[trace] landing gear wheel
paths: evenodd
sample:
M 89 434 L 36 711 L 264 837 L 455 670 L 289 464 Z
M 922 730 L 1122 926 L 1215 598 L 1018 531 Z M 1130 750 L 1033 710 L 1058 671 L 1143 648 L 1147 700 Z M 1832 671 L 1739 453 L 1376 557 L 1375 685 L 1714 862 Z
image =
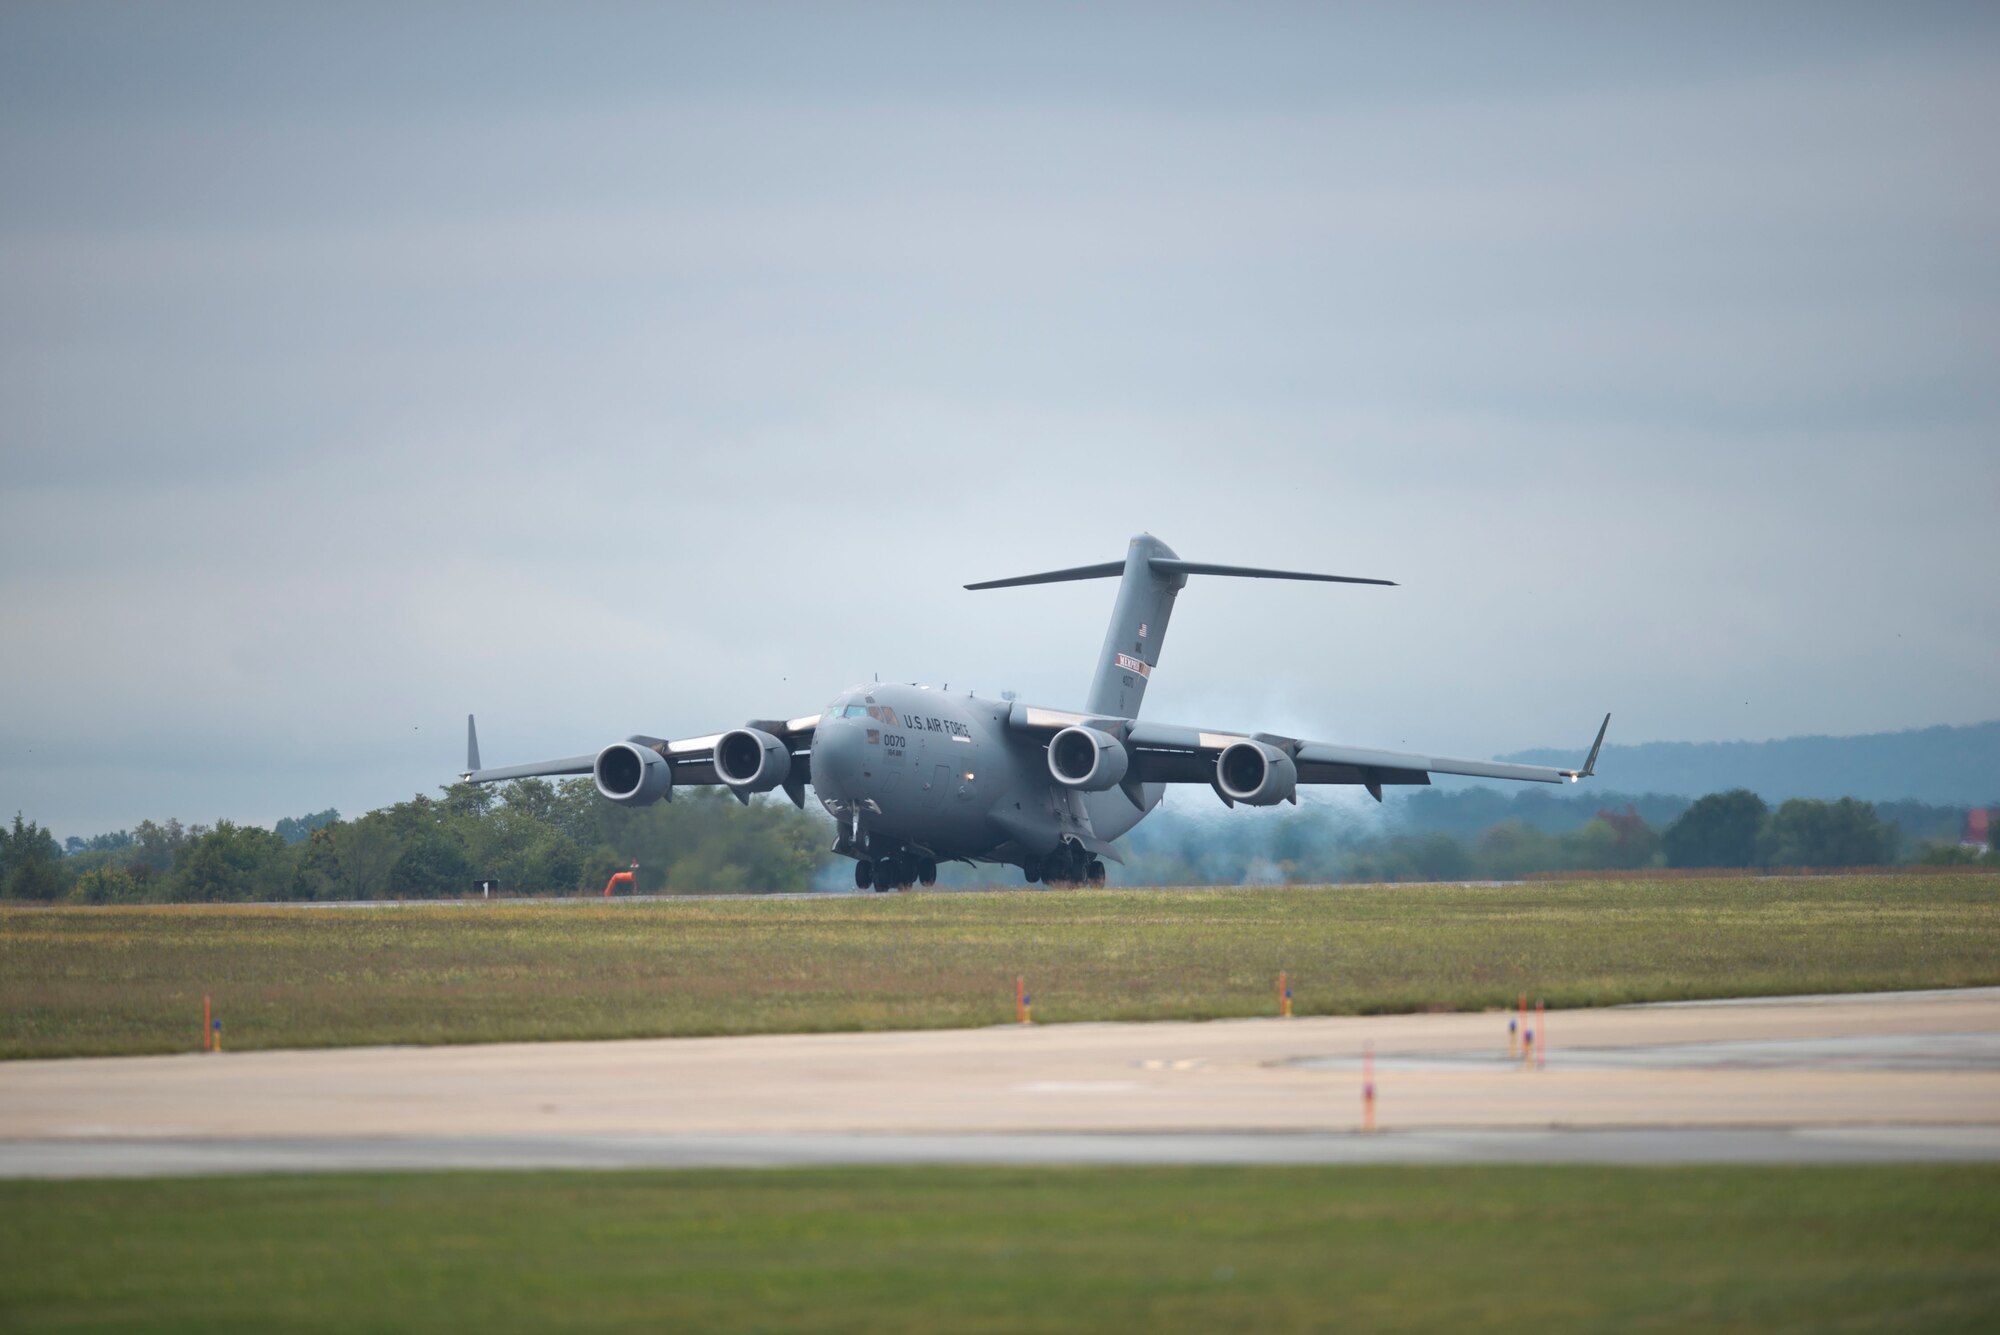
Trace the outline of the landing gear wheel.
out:
M 935 884 L 937 877 L 937 866 L 935 861 L 929 858 L 924 858 L 919 865 L 918 874 L 919 881 L 925 886 L 931 886 Z
M 872 884 L 873 874 L 872 863 L 866 859 L 856 860 L 854 871 L 854 877 L 856 888 L 862 890 L 868 890 Z
M 1066 842 L 1048 857 L 1046 879 L 1052 884 L 1070 885 L 1082 881 L 1087 857 L 1077 845 Z
M 1091 859 L 1086 872 L 1086 877 L 1090 885 L 1094 887 L 1100 887 L 1104 885 L 1106 878 L 1106 872 L 1103 862 L 1097 859 Z
M 905 883 L 903 870 L 898 860 L 893 857 L 886 857 L 876 860 L 874 866 L 874 886 L 878 893 L 898 889 Z
M 1027 883 L 1032 884 L 1041 880 L 1043 873 L 1043 866 L 1039 858 L 1030 857 L 1024 860 L 1023 867 L 1024 877 Z

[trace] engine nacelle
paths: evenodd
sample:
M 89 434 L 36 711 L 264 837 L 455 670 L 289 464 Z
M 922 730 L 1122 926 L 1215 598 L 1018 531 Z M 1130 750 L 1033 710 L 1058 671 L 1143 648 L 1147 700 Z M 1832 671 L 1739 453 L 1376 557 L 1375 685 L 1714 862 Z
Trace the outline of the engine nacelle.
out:
M 600 751 L 593 765 L 593 775 L 597 789 L 604 798 L 619 805 L 634 806 L 647 805 L 663 798 L 670 798 L 673 780 L 671 766 L 662 754 L 650 747 L 629 741 L 612 744 Z
M 779 738 L 755 728 L 741 728 L 722 735 L 714 745 L 714 766 L 719 779 L 741 794 L 764 792 L 782 785 L 790 775 L 791 755 L 788 745 Z
M 1292 758 L 1277 747 L 1258 741 L 1242 740 L 1225 747 L 1217 759 L 1216 786 L 1227 799 L 1253 806 L 1274 805 L 1282 801 L 1296 801 L 1297 770 Z
M 1102 731 L 1082 726 L 1071 726 L 1062 729 L 1051 738 L 1048 748 L 1048 766 L 1052 777 L 1066 786 L 1085 791 L 1105 791 L 1122 782 L 1129 766 L 1129 753 L 1118 739 Z

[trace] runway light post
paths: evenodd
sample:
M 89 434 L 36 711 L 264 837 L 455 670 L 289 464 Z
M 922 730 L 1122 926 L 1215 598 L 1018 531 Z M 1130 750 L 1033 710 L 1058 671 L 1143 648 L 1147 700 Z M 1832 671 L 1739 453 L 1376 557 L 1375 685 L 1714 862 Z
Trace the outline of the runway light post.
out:
M 1289 984 L 1287 972 L 1281 970 L 1279 978 L 1280 1010 L 1281 1018 L 1292 1018 L 1292 991 Z

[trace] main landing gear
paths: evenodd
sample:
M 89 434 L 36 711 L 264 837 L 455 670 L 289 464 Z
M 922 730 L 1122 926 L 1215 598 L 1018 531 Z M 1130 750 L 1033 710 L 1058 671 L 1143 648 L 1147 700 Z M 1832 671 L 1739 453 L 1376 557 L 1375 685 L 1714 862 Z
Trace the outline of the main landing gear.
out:
M 857 889 L 873 888 L 877 893 L 903 889 L 914 883 L 930 886 L 935 884 L 937 873 L 936 860 L 923 856 L 890 854 L 873 860 L 859 859 L 855 865 L 855 881 Z
M 1078 844 L 1067 841 L 1042 859 L 1031 856 L 1024 860 L 1023 869 L 1026 881 L 1031 884 L 1040 881 L 1053 885 L 1086 883 L 1094 887 L 1105 884 L 1106 874 L 1103 862 L 1092 856 Z

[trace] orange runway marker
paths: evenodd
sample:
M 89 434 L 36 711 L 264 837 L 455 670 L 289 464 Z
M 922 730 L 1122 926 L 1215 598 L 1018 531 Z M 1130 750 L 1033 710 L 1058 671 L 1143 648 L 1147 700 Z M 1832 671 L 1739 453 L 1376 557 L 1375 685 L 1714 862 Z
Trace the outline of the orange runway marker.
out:
M 1289 1019 L 1292 1015 L 1292 992 L 1289 985 L 1287 972 L 1281 970 L 1279 979 L 1280 1011 L 1281 1017 Z
M 1535 1056 L 1537 1070 L 1542 1069 L 1545 1065 L 1548 1043 L 1543 1001 L 1538 999 L 1536 1006 L 1536 1031 L 1539 1036 L 1539 1043 Z
M 210 1033 L 211 1021 L 211 998 L 205 994 L 204 999 L 204 1009 L 202 1025 L 202 1047 L 204 1051 L 209 1051 L 211 1047 L 211 1037 Z

